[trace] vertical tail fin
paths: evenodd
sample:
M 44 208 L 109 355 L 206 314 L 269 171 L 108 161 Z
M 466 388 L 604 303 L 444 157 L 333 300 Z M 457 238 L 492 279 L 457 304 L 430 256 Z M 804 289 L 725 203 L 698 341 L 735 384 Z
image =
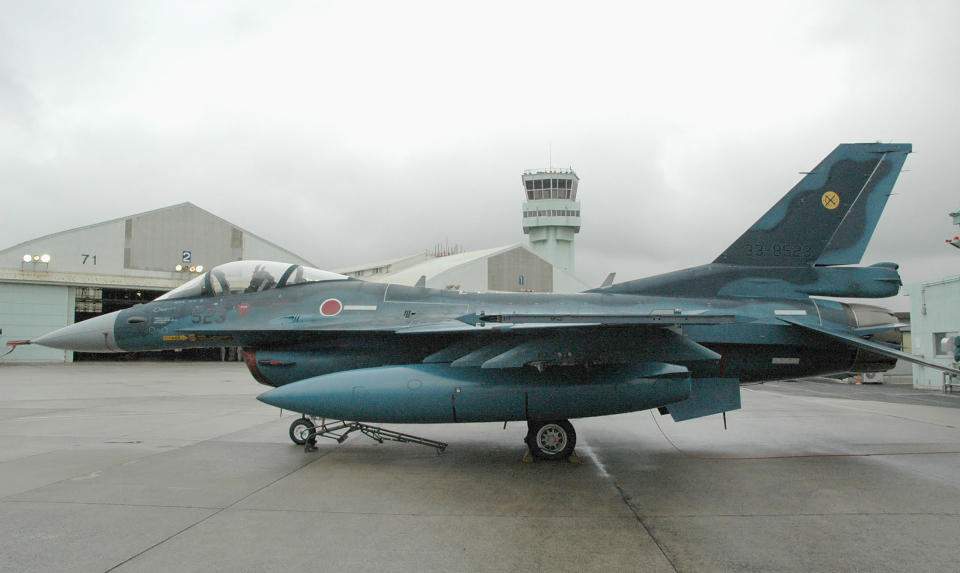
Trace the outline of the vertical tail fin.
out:
M 748 266 L 779 267 L 817 264 L 822 265 L 857 264 L 861 259 L 908 153 L 912 151 L 911 144 L 841 144 L 808 174 L 748 230 L 713 262 Z

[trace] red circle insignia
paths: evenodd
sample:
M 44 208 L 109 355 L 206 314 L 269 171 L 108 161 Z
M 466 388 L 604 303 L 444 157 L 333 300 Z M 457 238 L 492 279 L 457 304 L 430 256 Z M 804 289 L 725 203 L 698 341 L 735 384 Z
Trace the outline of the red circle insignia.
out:
M 320 313 L 324 316 L 336 316 L 341 312 L 342 308 L 342 304 L 339 300 L 335 299 L 326 299 L 320 306 Z

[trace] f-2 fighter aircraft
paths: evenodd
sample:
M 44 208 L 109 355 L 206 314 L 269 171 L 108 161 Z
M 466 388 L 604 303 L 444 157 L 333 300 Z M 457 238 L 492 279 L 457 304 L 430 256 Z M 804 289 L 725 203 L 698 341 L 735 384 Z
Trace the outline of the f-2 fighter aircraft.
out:
M 197 347 L 240 346 L 253 378 L 274 388 L 257 397 L 267 404 L 305 414 L 290 430 L 297 443 L 331 428 L 313 429 L 316 418 L 340 420 L 340 430 L 381 431 L 365 423 L 431 423 L 527 421 L 529 451 L 538 458 L 557 459 L 572 454 L 577 436 L 569 420 L 656 408 L 680 421 L 740 408 L 740 383 L 854 372 L 890 370 L 898 358 L 944 368 L 898 350 L 898 319 L 882 308 L 811 297 L 887 297 L 897 294 L 901 285 L 896 263 L 857 267 L 910 149 L 910 144 L 841 144 L 710 264 L 572 294 L 469 292 L 368 282 L 297 265 L 258 261 L 238 261 L 220 265 L 154 301 L 71 325 L 30 342 L 47 346 L 89 352 L 122 352 Z

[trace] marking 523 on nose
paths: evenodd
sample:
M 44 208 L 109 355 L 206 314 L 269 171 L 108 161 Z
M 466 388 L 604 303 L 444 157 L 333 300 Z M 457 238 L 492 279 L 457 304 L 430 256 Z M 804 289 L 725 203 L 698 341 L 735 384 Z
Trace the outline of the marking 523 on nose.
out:
M 226 310 L 217 306 L 208 306 L 206 307 L 195 307 L 192 311 L 192 322 L 195 324 L 202 324 L 221 323 L 225 322 L 226 316 Z

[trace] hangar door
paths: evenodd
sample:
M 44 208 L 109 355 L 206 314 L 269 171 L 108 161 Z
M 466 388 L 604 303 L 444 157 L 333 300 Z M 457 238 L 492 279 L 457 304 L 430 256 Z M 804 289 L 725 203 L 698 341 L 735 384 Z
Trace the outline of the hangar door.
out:
M 0 352 L 6 352 L 5 343 L 10 340 L 20 340 L 34 338 L 73 323 L 73 298 L 70 287 L 64 286 L 37 285 L 17 283 L 0 283 Z M 3 360 L 8 361 L 51 361 L 62 362 L 68 359 L 68 351 L 30 345 L 20 347 Z

